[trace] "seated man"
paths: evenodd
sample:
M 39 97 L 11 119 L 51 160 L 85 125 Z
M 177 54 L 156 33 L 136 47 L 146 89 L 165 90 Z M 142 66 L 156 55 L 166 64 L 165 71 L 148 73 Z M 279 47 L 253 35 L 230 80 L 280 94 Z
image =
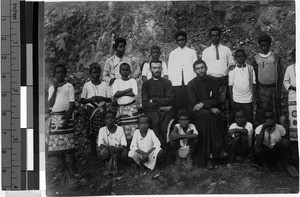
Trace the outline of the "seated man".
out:
M 105 114 L 105 122 L 106 126 L 100 128 L 98 136 L 98 141 L 97 141 L 99 149 L 99 153 L 98 156 L 99 156 L 101 160 L 107 161 L 107 170 L 102 174 L 106 175 L 111 174 L 116 174 L 118 171 L 118 163 L 119 159 L 123 160 L 127 160 L 127 155 L 128 153 L 126 148 L 127 144 L 127 143 L 124 131 L 122 127 L 118 126 L 115 125 L 115 117 L 113 112 L 110 111 Z
M 171 82 L 165 78 L 161 77 L 162 67 L 162 62 L 150 62 L 150 67 L 152 74 L 152 78 L 143 83 L 142 88 L 142 105 L 146 115 L 149 116 L 152 121 L 150 127 L 158 138 L 160 140 L 162 148 L 165 153 L 166 147 L 166 139 L 167 127 L 169 122 L 172 118 L 173 112 L 171 107 L 173 99 L 173 90 Z
M 192 160 L 191 156 L 193 155 L 195 148 L 196 145 L 198 141 L 198 132 L 194 124 L 190 124 L 190 112 L 186 109 L 180 109 L 178 113 L 178 121 L 179 123 L 175 125 L 169 136 L 170 140 L 170 144 L 173 151 L 176 157 L 175 164 L 180 164 L 180 158 L 186 158 L 187 160 L 188 167 L 192 167 Z
M 269 172 L 269 165 L 277 165 L 279 171 L 285 171 L 286 169 L 285 164 L 287 156 L 289 149 L 289 141 L 281 137 L 285 136 L 286 132 L 283 126 L 275 123 L 274 111 L 267 109 L 264 114 L 265 118 L 265 123 L 258 126 L 255 130 L 255 138 L 256 136 L 255 145 L 255 154 L 260 162 L 263 164 L 263 169 L 262 173 L 265 174 Z
M 190 100 L 190 107 L 192 111 L 192 121 L 195 125 L 197 129 L 199 137 L 199 142 L 196 150 L 198 158 L 196 158 L 199 162 L 199 166 L 206 166 L 207 169 L 214 169 L 213 159 L 226 157 L 229 155 L 225 151 L 224 140 L 225 142 L 225 133 L 223 130 L 223 124 L 219 109 L 220 105 L 218 85 L 214 79 L 206 74 L 207 68 L 206 63 L 202 60 L 198 60 L 193 63 L 194 71 L 197 75 L 195 78 L 188 83 L 188 96 Z

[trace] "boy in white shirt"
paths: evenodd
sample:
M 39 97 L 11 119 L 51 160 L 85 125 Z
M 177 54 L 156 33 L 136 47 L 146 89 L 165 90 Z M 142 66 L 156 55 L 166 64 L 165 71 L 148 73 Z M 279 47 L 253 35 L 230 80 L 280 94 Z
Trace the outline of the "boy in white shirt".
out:
M 53 82 L 53 85 L 49 87 L 48 96 L 48 103 L 51 110 L 51 125 L 49 134 L 48 149 L 48 155 L 57 155 L 58 161 L 60 164 L 59 172 L 64 173 L 67 168 L 71 175 L 79 176 L 76 172 L 75 163 L 75 159 L 74 155 L 75 151 L 75 132 L 73 128 L 74 124 L 73 110 L 75 107 L 75 101 L 74 88 L 72 84 L 66 81 L 67 71 L 65 64 L 57 64 L 54 69 L 54 74 L 55 78 Z
M 253 123 L 253 103 L 251 102 L 255 101 L 256 95 L 255 97 L 256 87 L 255 73 L 253 67 L 245 63 L 246 59 L 246 55 L 245 51 L 241 49 L 237 49 L 235 53 L 235 58 L 237 63 L 234 69 L 229 72 L 229 89 L 231 102 L 233 106 L 233 108 L 237 110 L 242 109 L 245 111 L 245 114 L 247 118 L 247 121 Z
M 111 174 L 116 174 L 118 171 L 118 163 L 119 159 L 124 160 L 127 158 L 127 148 L 126 150 L 127 143 L 124 131 L 122 127 L 118 126 L 115 125 L 115 120 L 114 113 L 110 111 L 105 114 L 105 122 L 106 126 L 100 128 L 97 141 L 98 147 L 99 150 L 98 155 L 100 159 L 105 161 L 109 161 L 107 164 L 107 169 L 104 173 L 104 175 Z
M 138 120 L 139 124 L 139 129 L 135 130 L 128 155 L 130 157 L 139 165 L 143 165 L 148 168 L 152 170 L 153 170 L 157 162 L 157 159 L 161 161 L 162 161 L 163 150 L 161 148 L 161 144 L 159 140 L 155 134 L 154 131 L 149 128 L 151 119 L 146 115 L 141 115 Z
M 230 167 L 237 155 L 238 156 L 247 156 L 249 155 L 252 144 L 253 127 L 251 123 L 246 121 L 246 118 L 244 110 L 240 109 L 235 112 L 235 118 L 236 122 L 230 125 L 229 129 L 228 134 L 231 138 L 230 151 L 229 162 L 228 167 Z
M 198 140 L 198 132 L 195 126 L 195 125 L 190 123 L 191 116 L 190 112 L 186 109 L 180 109 L 178 113 L 178 124 L 174 125 L 174 127 L 169 136 L 170 138 L 170 143 L 172 150 L 174 153 L 176 157 L 175 164 L 179 165 L 181 162 L 180 158 L 187 158 L 186 159 L 188 167 L 192 167 L 192 156 L 196 147 Z M 180 156 L 180 152 L 185 152 L 183 151 L 188 151 L 186 157 L 182 154 L 181 157 Z
M 162 71 L 161 76 L 167 79 L 168 79 L 168 75 L 167 64 L 159 59 L 161 54 L 161 51 L 159 46 L 155 45 L 151 47 L 151 59 L 150 63 L 146 62 L 143 67 L 142 72 L 142 81 L 144 82 L 152 78 L 152 74 L 150 66 L 151 62 L 160 62 L 162 65 Z
M 265 174 L 270 172 L 269 167 L 271 165 L 276 165 L 279 171 L 286 171 L 286 166 L 285 166 L 288 153 L 289 153 L 289 144 L 290 144 L 289 140 L 285 139 L 286 131 L 284 127 L 280 125 L 275 123 L 275 117 L 274 113 L 271 109 L 267 109 L 264 114 L 265 123 L 259 126 L 255 130 L 255 154 L 260 162 L 262 162 L 263 166 L 262 173 Z

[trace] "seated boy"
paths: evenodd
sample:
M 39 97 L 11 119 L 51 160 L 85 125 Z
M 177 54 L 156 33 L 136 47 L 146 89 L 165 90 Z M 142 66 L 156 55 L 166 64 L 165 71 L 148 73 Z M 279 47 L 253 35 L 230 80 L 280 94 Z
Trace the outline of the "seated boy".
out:
M 235 112 L 235 118 L 236 122 L 232 124 L 229 128 L 228 135 L 232 138 L 230 146 L 230 154 L 228 167 L 231 167 L 231 163 L 233 163 L 237 155 L 238 156 L 245 156 L 249 155 L 252 143 L 253 127 L 251 123 L 246 121 L 246 118 L 245 111 L 241 109 Z
M 159 140 L 155 134 L 153 130 L 149 129 L 151 119 L 146 115 L 141 115 L 138 120 L 139 125 L 139 129 L 135 130 L 128 155 L 131 158 L 138 164 L 141 165 L 141 164 L 150 169 L 153 170 L 156 164 L 157 159 L 161 160 L 163 152 L 161 148 L 161 144 Z
M 118 161 L 119 159 L 124 160 L 127 158 L 127 148 L 126 150 L 127 143 L 126 139 L 125 134 L 122 127 L 118 126 L 115 125 L 115 117 L 113 112 L 110 111 L 105 114 L 105 122 L 106 126 L 105 127 L 101 127 L 99 131 L 97 145 L 98 143 L 99 150 L 98 155 L 100 159 L 106 161 L 110 160 L 109 161 L 107 165 L 107 169 L 104 173 L 104 175 L 111 174 L 116 174 L 118 171 Z
M 263 164 L 263 169 L 262 173 L 265 174 L 269 172 L 269 165 L 276 165 L 279 171 L 285 171 L 286 169 L 285 164 L 289 150 L 289 141 L 282 137 L 286 135 L 286 131 L 283 126 L 275 123 L 274 111 L 267 109 L 264 114 L 265 118 L 264 124 L 258 126 L 255 130 L 255 139 L 256 137 L 255 146 L 255 154 L 260 162 Z
M 169 136 L 171 148 L 174 153 L 176 157 L 175 164 L 179 165 L 181 162 L 180 158 L 186 158 L 188 167 L 192 167 L 192 161 L 191 157 L 195 149 L 195 147 L 198 141 L 198 132 L 194 124 L 190 124 L 190 112 L 186 109 L 180 109 L 178 113 L 178 121 L 179 123 L 175 125 Z M 188 154 L 184 154 L 184 152 L 186 153 Z

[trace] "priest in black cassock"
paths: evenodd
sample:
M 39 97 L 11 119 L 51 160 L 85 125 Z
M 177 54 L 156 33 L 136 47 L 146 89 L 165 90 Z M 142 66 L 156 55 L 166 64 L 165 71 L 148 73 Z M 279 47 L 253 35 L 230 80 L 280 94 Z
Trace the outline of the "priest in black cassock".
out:
M 163 151 L 165 152 L 166 146 L 166 138 L 167 128 L 168 124 L 173 117 L 172 103 L 173 101 L 173 90 L 171 81 L 161 77 L 162 67 L 162 62 L 159 60 L 154 62 L 150 62 L 150 67 L 152 74 L 152 78 L 149 80 L 143 83 L 142 88 L 142 105 L 146 115 L 150 117 L 152 121 L 151 127 L 160 141 L 162 146 Z
M 194 71 L 197 76 L 192 80 L 188 84 L 188 94 L 190 101 L 190 108 L 192 112 L 192 121 L 195 125 L 198 131 L 199 135 L 198 143 L 198 147 L 196 151 L 195 160 L 198 161 L 198 165 L 205 167 L 208 169 L 214 169 L 214 165 L 213 160 L 217 158 L 223 158 L 229 155 L 225 152 L 225 133 L 223 130 L 223 125 L 220 108 L 219 92 L 217 84 L 219 84 L 211 76 L 206 75 L 207 69 L 206 63 L 202 60 L 198 60 L 193 63 Z

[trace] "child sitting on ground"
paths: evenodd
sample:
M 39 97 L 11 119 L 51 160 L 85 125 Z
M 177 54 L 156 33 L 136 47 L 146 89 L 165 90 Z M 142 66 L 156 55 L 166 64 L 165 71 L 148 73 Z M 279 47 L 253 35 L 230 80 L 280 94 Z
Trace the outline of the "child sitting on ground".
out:
M 197 144 L 198 140 L 198 132 L 194 124 L 190 124 L 190 112 L 186 109 L 180 109 L 178 113 L 178 121 L 179 123 L 175 125 L 169 136 L 171 148 L 174 153 L 176 157 L 175 164 L 179 165 L 181 162 L 180 158 L 186 158 L 188 167 L 192 167 L 192 159 L 191 157 L 194 152 L 196 144 Z M 186 153 L 188 154 L 184 154 L 184 152 Z
M 247 156 L 249 155 L 252 143 L 253 127 L 251 123 L 246 121 L 246 118 L 244 110 L 240 109 L 235 112 L 235 118 L 236 122 L 232 124 L 229 128 L 228 135 L 232 138 L 230 146 L 230 154 L 228 167 L 232 167 L 231 163 L 232 164 L 237 156 Z
M 286 171 L 286 164 L 287 156 L 289 152 L 289 146 L 290 142 L 287 138 L 285 128 L 281 125 L 275 123 L 275 114 L 271 109 L 267 109 L 264 114 L 264 118 L 265 120 L 264 124 L 258 126 L 255 130 L 255 139 L 256 137 L 255 146 L 255 154 L 260 162 L 263 164 L 262 174 L 268 174 L 270 171 L 268 167 L 275 164 L 280 172 Z
M 106 163 L 107 165 L 107 170 L 103 173 L 104 175 L 111 174 L 116 174 L 118 171 L 118 163 L 119 159 L 124 160 L 127 158 L 127 148 L 126 150 L 127 143 L 125 135 L 122 127 L 118 126 L 115 125 L 115 118 L 113 112 L 108 111 L 105 115 L 105 122 L 106 126 L 101 128 L 100 128 L 98 136 L 98 141 L 97 141 L 99 149 L 98 156 L 101 160 L 108 161 L 110 161 Z
M 153 170 L 156 164 L 157 159 L 161 160 L 163 152 L 161 148 L 161 144 L 159 140 L 155 134 L 153 130 L 149 129 L 151 119 L 146 115 L 141 115 L 138 120 L 139 124 L 139 129 L 135 130 L 128 155 L 130 157 L 138 164 L 141 165 L 141 164 L 150 169 Z
M 150 63 L 149 63 L 145 63 L 142 70 L 142 81 L 144 82 L 152 78 L 152 73 L 150 68 L 150 64 L 152 62 L 158 62 L 162 63 L 162 68 L 163 68 L 161 73 L 161 77 L 168 79 L 167 68 L 167 64 L 165 62 L 161 62 L 160 59 L 159 60 L 161 54 L 160 47 L 156 45 L 155 45 L 151 47 L 151 59 Z

